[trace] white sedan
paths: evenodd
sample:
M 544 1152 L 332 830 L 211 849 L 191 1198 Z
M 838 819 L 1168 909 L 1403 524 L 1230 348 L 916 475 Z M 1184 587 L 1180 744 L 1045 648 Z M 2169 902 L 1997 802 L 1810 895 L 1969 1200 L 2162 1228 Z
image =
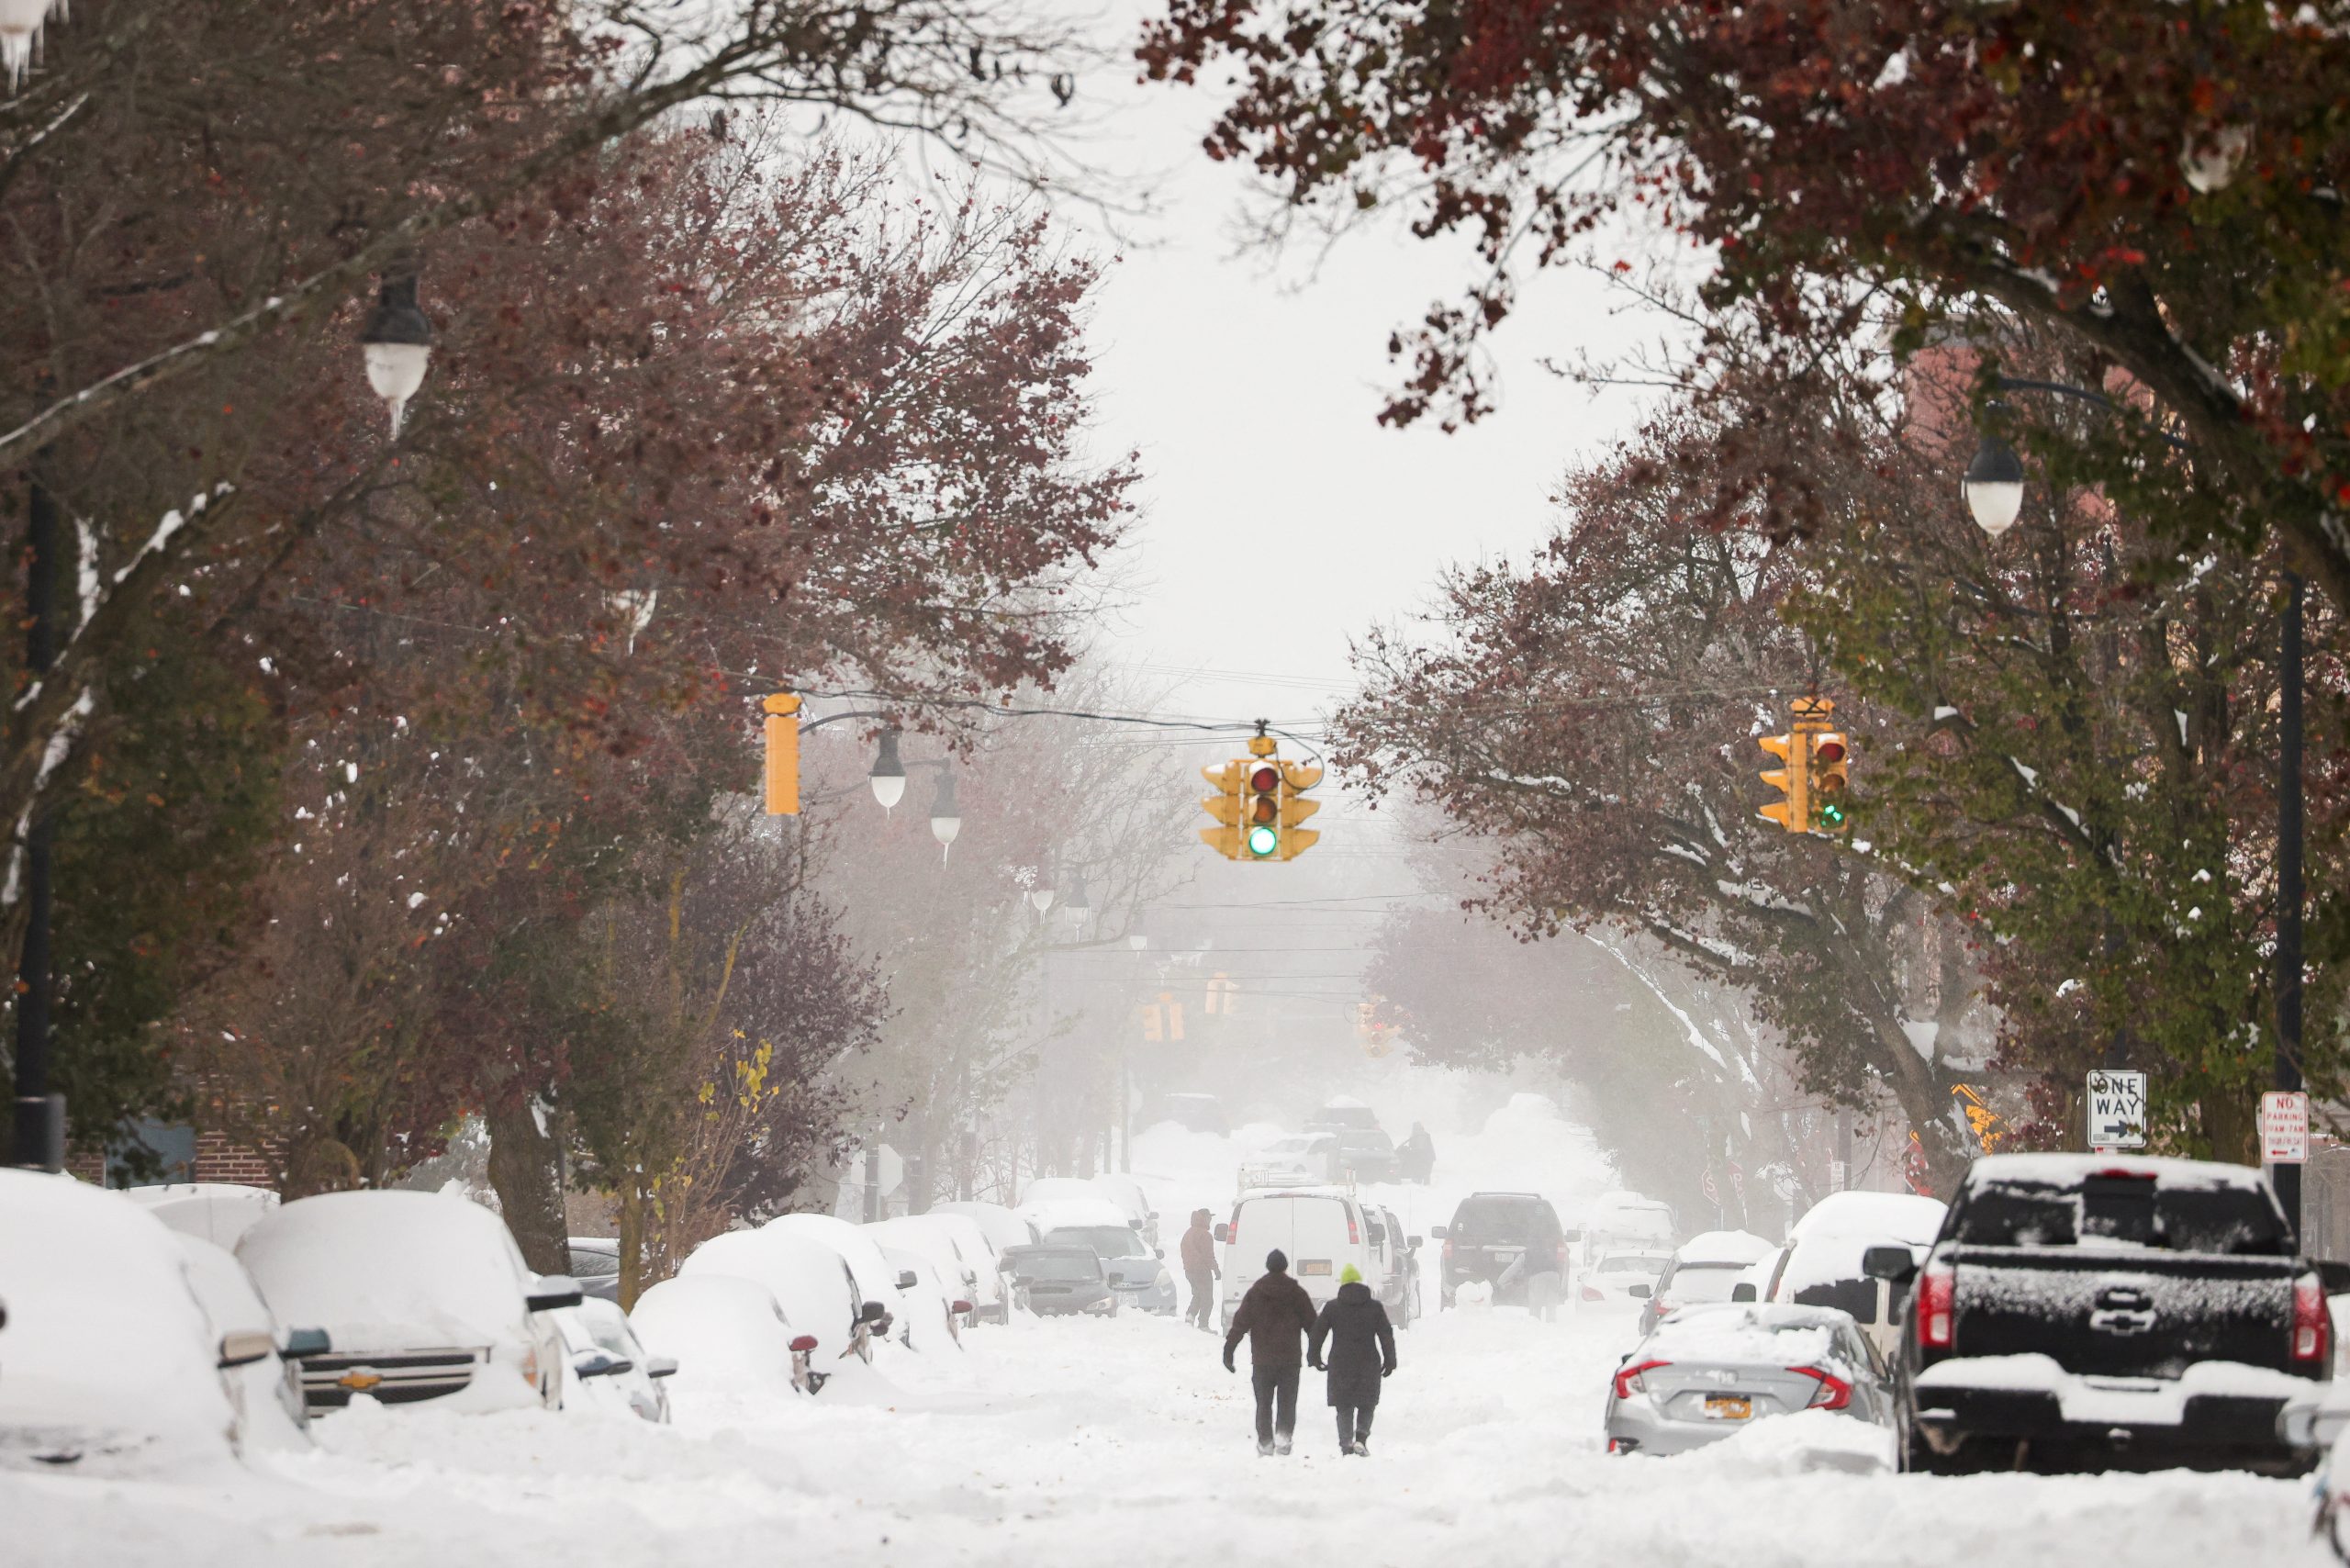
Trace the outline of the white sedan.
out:
M 1673 1259 L 1670 1251 L 1619 1251 L 1607 1253 L 1594 1260 L 1576 1277 L 1578 1305 L 1584 1309 L 1639 1308 L 1652 1297 L 1657 1282 Z

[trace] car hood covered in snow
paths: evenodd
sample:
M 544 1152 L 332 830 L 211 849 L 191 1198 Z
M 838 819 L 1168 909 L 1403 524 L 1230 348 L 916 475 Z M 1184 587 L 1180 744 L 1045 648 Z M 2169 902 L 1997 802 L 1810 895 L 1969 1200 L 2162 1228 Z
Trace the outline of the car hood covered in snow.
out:
M 247 1232 L 236 1250 L 281 1322 L 326 1328 L 338 1352 L 481 1347 L 520 1340 L 527 1333 L 525 1296 L 530 1276 L 498 1217 L 462 1198 L 425 1193 L 382 1191 L 328 1193 L 290 1203 Z

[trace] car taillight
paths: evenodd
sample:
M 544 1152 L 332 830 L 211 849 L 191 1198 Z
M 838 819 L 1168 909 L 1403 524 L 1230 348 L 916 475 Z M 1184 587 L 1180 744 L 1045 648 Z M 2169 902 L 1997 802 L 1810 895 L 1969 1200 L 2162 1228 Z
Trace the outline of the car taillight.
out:
M 1448 1238 L 1443 1243 L 1441 1252 L 1441 1260 L 1447 1267 L 1451 1264 L 1454 1255 L 1454 1242 Z
M 1810 1367 L 1794 1367 L 1786 1370 L 1818 1380 L 1818 1386 L 1808 1402 L 1808 1408 L 1837 1410 L 1849 1406 L 1852 1389 L 1848 1383 L 1824 1371 Z
M 1346 1212 L 1348 1233 L 1348 1240 L 1349 1247 L 1360 1246 L 1360 1236 L 1356 1215 L 1352 1208 L 1348 1207 Z
M 1558 1271 L 1564 1273 L 1568 1267 L 1568 1249 L 1565 1242 L 1561 1240 L 1555 1244 L 1554 1256 Z
M 1600 1302 L 1606 1300 L 1603 1293 L 1594 1286 L 1586 1284 L 1581 1287 L 1581 1299 L 1591 1302 Z
M 1673 1304 L 1662 1297 L 1653 1297 L 1651 1303 L 1652 1308 L 1659 1318 L 1666 1316 L 1675 1310 Z
M 1954 1268 L 1948 1264 L 1930 1265 L 1919 1277 L 1916 1310 L 1919 1344 L 1927 1349 L 1947 1350 L 1953 1347 L 1954 1331 Z
M 2324 1364 L 2331 1355 L 2331 1325 L 2327 1304 L 2320 1279 L 2312 1273 L 2296 1280 L 2293 1294 L 2293 1320 L 2291 1356 L 2296 1362 Z
M 1641 1377 L 1645 1372 L 1671 1365 L 1667 1361 L 1651 1360 L 1620 1369 L 1614 1376 L 1615 1394 L 1619 1400 L 1647 1393 Z

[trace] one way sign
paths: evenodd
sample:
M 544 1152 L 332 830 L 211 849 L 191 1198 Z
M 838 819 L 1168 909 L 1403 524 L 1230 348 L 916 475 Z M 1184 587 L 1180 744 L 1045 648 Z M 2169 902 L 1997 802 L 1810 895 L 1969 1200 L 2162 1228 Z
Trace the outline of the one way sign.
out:
M 2087 1146 L 2093 1150 L 2143 1148 L 2146 1143 L 2146 1074 L 2142 1071 L 2093 1071 L 2087 1075 Z

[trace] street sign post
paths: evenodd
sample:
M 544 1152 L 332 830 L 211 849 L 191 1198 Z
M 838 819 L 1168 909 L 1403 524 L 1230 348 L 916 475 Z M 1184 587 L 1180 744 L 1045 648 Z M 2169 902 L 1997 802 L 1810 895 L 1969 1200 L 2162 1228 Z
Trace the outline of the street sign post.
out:
M 2269 1092 L 2263 1094 L 2259 1115 L 2265 1164 L 2299 1164 L 2308 1162 L 2310 1134 L 2309 1095 L 2303 1092 Z
M 2146 1074 L 2142 1071 L 2098 1071 L 2087 1074 L 2087 1143 L 2092 1151 L 2144 1148 L 2146 1141 Z

